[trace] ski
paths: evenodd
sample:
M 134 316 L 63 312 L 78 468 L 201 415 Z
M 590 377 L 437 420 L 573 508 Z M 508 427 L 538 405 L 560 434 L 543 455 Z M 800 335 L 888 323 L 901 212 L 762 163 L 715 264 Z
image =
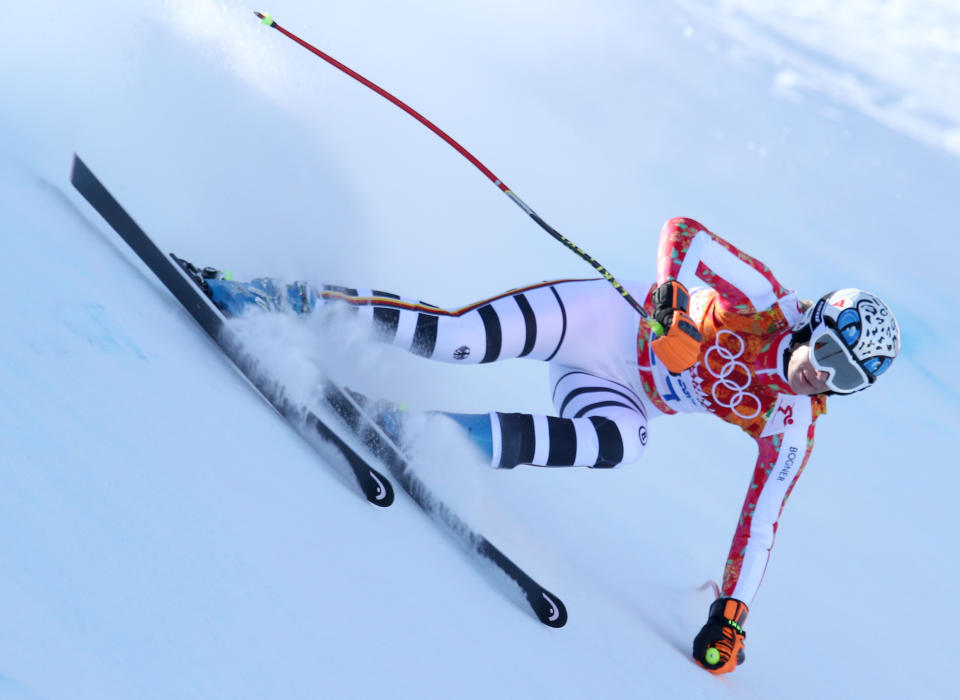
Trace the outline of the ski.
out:
M 279 413 L 310 442 L 317 435 L 333 444 L 348 461 L 359 485 L 369 500 L 378 505 L 389 505 L 394 497 L 389 480 L 374 469 L 322 420 L 312 412 L 285 399 L 280 389 L 258 371 L 253 360 L 238 351 L 223 315 L 176 262 L 162 253 L 110 194 L 80 159 L 75 155 L 71 182 L 178 299 L 241 372 Z M 543 587 L 485 537 L 470 527 L 451 508 L 434 496 L 428 487 L 413 472 L 404 453 L 349 393 L 330 380 L 325 380 L 320 391 L 320 398 L 342 422 L 348 431 L 381 462 L 420 508 L 439 524 L 478 562 L 500 571 L 520 589 L 523 600 L 521 604 L 544 624 L 557 629 L 567 623 L 567 610 L 561 599 Z
M 315 449 L 319 447 L 317 438 L 333 446 L 346 462 L 353 480 L 370 503 L 385 508 L 395 500 L 391 481 L 373 467 L 311 410 L 286 398 L 281 387 L 256 366 L 256 362 L 240 350 L 222 314 L 175 261 L 163 253 L 121 206 L 79 157 L 74 155 L 70 182 L 171 292 L 258 393 Z
M 328 381 L 323 386 L 323 396 L 329 406 L 361 441 L 387 468 L 392 477 L 433 520 L 443 526 L 468 553 L 478 558 L 481 563 L 495 567 L 518 586 L 529 609 L 542 623 L 555 628 L 563 627 L 567 621 L 566 607 L 560 598 L 543 587 L 485 537 L 469 526 L 448 506 L 436 497 L 424 483 L 410 469 L 407 458 L 393 440 L 372 417 L 367 414 L 351 393 Z

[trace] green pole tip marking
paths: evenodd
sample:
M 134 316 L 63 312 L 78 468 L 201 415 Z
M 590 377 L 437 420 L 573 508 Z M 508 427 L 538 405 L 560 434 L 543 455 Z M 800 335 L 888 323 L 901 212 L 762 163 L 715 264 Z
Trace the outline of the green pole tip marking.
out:
M 648 327 L 655 333 L 660 336 L 666 335 L 665 327 L 653 318 L 649 318 L 647 321 Z
M 270 14 L 268 13 L 262 16 L 261 23 L 268 26 L 274 26 L 274 21 Z
M 225 271 L 224 274 L 223 279 L 227 281 L 232 281 L 233 277 L 232 272 L 228 271 Z
M 711 647 L 706 650 L 705 659 L 709 665 L 716 665 L 720 660 L 720 653 L 715 647 Z

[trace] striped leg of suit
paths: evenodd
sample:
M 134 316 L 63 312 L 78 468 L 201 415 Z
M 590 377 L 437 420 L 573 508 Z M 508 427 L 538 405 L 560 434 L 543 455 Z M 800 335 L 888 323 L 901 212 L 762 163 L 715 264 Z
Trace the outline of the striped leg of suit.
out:
M 494 444 L 493 465 L 503 468 L 521 464 L 553 467 L 566 466 L 582 466 L 596 468 L 610 468 L 638 460 L 647 442 L 647 417 L 642 403 L 633 391 L 618 383 L 581 371 L 558 366 L 553 368 L 554 402 L 561 417 L 513 413 L 494 413 Z
M 369 322 L 383 340 L 430 359 L 467 364 L 490 362 L 511 358 L 526 358 L 550 361 L 559 353 L 565 363 L 596 353 L 596 337 L 579 337 L 595 332 L 596 316 L 612 298 L 606 286 L 590 280 L 567 280 L 530 286 L 455 310 L 448 310 L 381 291 L 325 286 L 316 290 L 317 305 L 344 308 Z M 558 417 L 535 414 L 491 412 L 490 417 L 493 447 L 490 465 L 506 469 L 522 464 L 550 467 L 578 466 L 607 468 L 638 459 L 647 441 L 647 418 L 642 401 L 631 389 L 615 381 L 556 361 L 550 369 Z M 617 312 L 634 313 L 613 297 Z
M 341 302 L 356 315 L 366 318 L 373 326 L 382 339 L 425 358 L 454 363 L 471 364 L 492 362 L 503 359 L 527 357 L 532 359 L 549 360 L 554 356 L 562 343 L 566 332 L 566 317 L 563 300 L 556 287 L 575 281 L 547 282 L 517 290 L 455 310 L 442 309 L 427 303 L 376 290 L 355 289 L 326 285 L 317 290 L 317 306 L 326 306 Z

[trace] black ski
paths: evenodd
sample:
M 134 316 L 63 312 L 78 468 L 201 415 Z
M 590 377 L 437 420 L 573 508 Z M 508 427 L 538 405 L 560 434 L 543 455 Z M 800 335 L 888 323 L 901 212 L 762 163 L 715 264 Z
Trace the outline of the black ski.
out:
M 79 158 L 75 156 L 71 182 L 146 263 L 255 387 L 309 441 L 316 433 L 335 445 L 346 458 L 367 498 L 379 505 L 388 505 L 394 500 L 390 482 L 375 470 L 317 416 L 303 407 L 286 400 L 279 388 L 257 370 L 254 361 L 238 352 L 231 341 L 228 327 L 223 316 L 179 266 L 162 253 L 121 207 Z M 410 469 L 405 455 L 348 393 L 331 381 L 324 381 L 322 399 L 366 448 L 383 463 L 401 486 L 424 511 L 444 527 L 468 552 L 507 575 L 522 591 L 525 606 L 544 624 L 558 628 L 566 624 L 567 612 L 562 601 L 539 584 L 488 540 L 471 528 L 445 504 L 434 496 L 429 489 Z
M 164 254 L 117 202 L 79 157 L 74 155 L 71 183 L 153 272 L 260 394 L 303 437 L 316 448 L 318 438 L 332 445 L 344 457 L 359 488 L 371 503 L 385 508 L 394 501 L 394 493 L 390 480 L 372 467 L 322 420 L 307 408 L 286 398 L 280 386 L 257 367 L 255 360 L 240 351 L 221 312 L 209 301 L 202 291 L 171 258 Z
M 470 553 L 479 557 L 481 563 L 491 564 L 504 573 L 520 587 L 528 607 L 540 621 L 549 626 L 559 628 L 567 623 L 567 611 L 562 601 L 538 583 L 485 537 L 471 528 L 444 503 L 434 496 L 429 489 L 412 471 L 404 454 L 387 434 L 363 409 L 352 395 L 331 382 L 325 382 L 324 397 L 331 408 L 385 466 L 400 485 L 434 521 L 442 524 L 455 539 Z

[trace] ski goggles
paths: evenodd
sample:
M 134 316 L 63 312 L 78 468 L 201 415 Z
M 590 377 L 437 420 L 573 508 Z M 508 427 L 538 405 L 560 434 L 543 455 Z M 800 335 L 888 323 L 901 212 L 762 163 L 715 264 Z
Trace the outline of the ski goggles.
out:
M 883 356 L 875 356 L 862 361 L 855 356 L 853 350 L 861 334 L 862 324 L 859 312 L 853 308 L 842 311 L 836 319 L 822 316 L 822 306 L 825 302 L 821 300 L 812 318 L 822 318 L 822 322 L 811 331 L 810 344 L 810 358 L 814 367 L 829 374 L 825 382 L 831 390 L 841 393 L 850 393 L 865 388 L 874 382 L 892 363 L 892 358 Z

